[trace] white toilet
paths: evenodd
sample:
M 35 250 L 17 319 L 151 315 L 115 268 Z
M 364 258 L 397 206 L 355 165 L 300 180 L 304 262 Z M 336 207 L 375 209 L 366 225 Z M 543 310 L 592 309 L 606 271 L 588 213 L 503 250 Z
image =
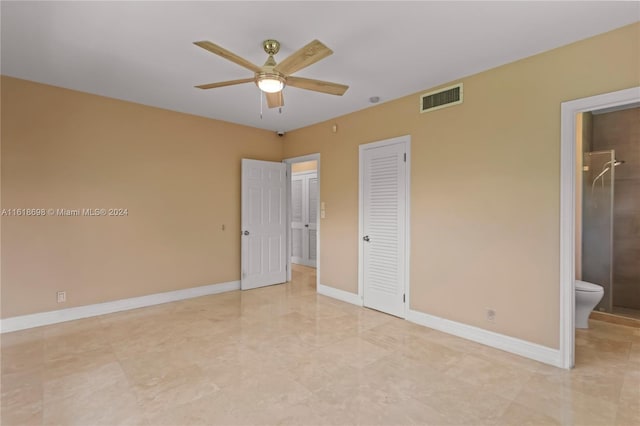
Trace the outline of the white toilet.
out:
M 575 280 L 575 328 L 589 328 L 588 323 L 589 315 L 602 298 L 604 294 L 604 290 L 602 286 L 595 284 L 579 280 Z

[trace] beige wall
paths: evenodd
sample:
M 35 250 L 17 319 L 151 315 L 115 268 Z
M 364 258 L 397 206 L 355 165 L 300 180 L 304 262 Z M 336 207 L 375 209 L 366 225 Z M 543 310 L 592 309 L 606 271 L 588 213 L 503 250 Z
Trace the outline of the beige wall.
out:
M 285 158 L 320 152 L 322 160 L 321 198 L 326 204 L 326 217 L 322 223 L 321 245 L 322 284 L 356 293 L 358 256 L 358 145 L 406 134 L 412 137 L 411 195 L 411 309 L 487 329 L 554 348 L 559 348 L 559 252 L 560 106 L 561 102 L 640 85 L 640 24 L 624 28 L 459 80 L 464 82 L 464 104 L 424 114 L 418 113 L 418 94 L 406 97 L 286 134 L 284 152 Z M 484 320 L 486 307 L 498 311 L 495 324 Z M 338 125 L 338 133 L 330 131 L 334 123 Z
M 2 208 L 127 208 L 128 217 L 2 217 L 2 318 L 240 279 L 240 250 L 238 232 L 240 225 L 240 161 L 242 157 L 280 161 L 282 157 L 282 140 L 270 132 L 10 78 L 2 77 Z M 56 290 L 67 290 L 67 304 L 56 304 Z
M 292 166 L 292 173 L 311 171 L 315 171 L 317 168 L 317 161 L 313 160 L 314 161 L 309 161 L 297 163 L 293 163 Z

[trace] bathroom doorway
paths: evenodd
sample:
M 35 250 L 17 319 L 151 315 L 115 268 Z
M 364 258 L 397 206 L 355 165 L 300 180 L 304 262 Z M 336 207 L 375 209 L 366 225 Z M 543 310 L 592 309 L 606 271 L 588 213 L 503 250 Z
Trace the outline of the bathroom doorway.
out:
M 602 185 L 601 178 L 605 176 L 615 181 L 615 173 L 620 170 L 621 164 L 616 168 L 615 161 L 609 165 L 602 164 L 595 176 L 584 176 L 583 163 L 585 154 L 595 149 L 581 146 L 584 128 L 581 122 L 586 113 L 598 113 L 602 114 L 636 107 L 640 107 L 640 86 L 618 91 L 565 102 L 561 103 L 561 138 L 560 215 L 560 261 L 559 286 L 560 294 L 559 365 L 565 368 L 573 368 L 575 361 L 575 336 L 576 280 L 582 277 L 583 266 L 582 213 L 584 186 L 591 179 L 590 185 L 600 173 L 604 174 L 594 183 Z M 608 148 L 600 151 L 612 151 Z M 614 148 L 613 152 L 615 160 L 616 153 Z M 615 198 L 615 187 L 613 194 Z
M 581 143 L 578 135 L 577 145 L 582 147 L 582 163 L 578 155 L 578 169 L 582 174 L 582 185 L 576 188 L 576 192 L 582 192 L 582 204 L 576 205 L 577 215 L 582 215 L 581 227 L 576 229 L 577 244 L 581 239 L 581 260 L 576 262 L 576 278 L 603 286 L 604 295 L 591 317 L 597 319 L 610 319 L 600 313 L 640 320 L 640 106 L 632 104 L 581 113 L 582 128 L 576 132 L 583 137 Z

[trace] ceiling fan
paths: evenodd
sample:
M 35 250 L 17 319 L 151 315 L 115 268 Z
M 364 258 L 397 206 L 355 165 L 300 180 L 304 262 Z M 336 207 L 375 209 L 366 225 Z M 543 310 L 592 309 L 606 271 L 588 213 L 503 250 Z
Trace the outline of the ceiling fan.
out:
M 241 57 L 209 41 L 199 41 L 193 43 L 200 47 L 235 63 L 254 72 L 254 77 L 194 86 L 198 88 L 207 89 L 253 82 L 265 93 L 269 109 L 284 106 L 282 91 L 285 85 L 340 96 L 345 93 L 349 86 L 325 81 L 292 76 L 290 75 L 332 54 L 334 52 L 318 40 L 314 40 L 303 47 L 279 63 L 276 62 L 273 56 L 278 53 L 281 44 L 276 40 L 269 39 L 263 42 L 263 48 L 269 56 L 264 65 L 260 67 Z

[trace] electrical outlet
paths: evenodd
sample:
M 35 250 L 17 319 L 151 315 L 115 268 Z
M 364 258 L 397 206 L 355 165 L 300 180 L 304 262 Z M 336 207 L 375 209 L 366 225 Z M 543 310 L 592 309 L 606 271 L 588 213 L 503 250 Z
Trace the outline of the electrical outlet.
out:
M 494 322 L 495 322 L 496 315 L 496 311 L 493 309 L 487 308 L 486 311 L 486 317 L 487 321 Z
M 62 303 L 66 302 L 66 292 L 64 291 L 58 291 L 57 294 L 57 303 Z

